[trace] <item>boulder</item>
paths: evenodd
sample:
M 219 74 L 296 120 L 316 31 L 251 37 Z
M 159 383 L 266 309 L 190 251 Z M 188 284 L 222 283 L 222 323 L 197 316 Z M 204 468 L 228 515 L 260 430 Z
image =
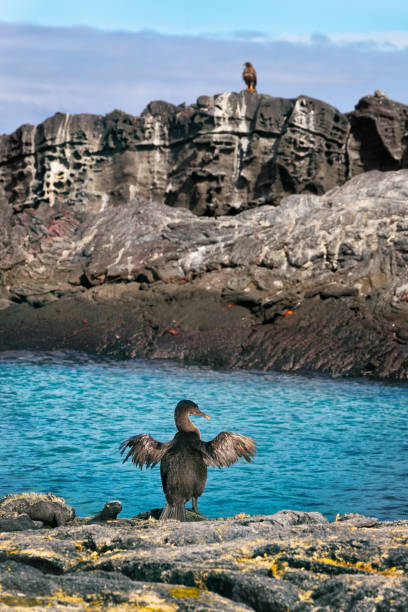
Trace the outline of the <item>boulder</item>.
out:
M 408 167 L 408 134 L 406 129 L 408 118 L 408 106 L 392 100 L 383 92 L 378 90 L 373 95 L 363 96 L 355 107 L 355 110 L 347 115 L 350 122 L 350 136 L 348 146 L 348 151 L 351 176 L 367 171 L 375 169 L 386 171 L 396 170 Z

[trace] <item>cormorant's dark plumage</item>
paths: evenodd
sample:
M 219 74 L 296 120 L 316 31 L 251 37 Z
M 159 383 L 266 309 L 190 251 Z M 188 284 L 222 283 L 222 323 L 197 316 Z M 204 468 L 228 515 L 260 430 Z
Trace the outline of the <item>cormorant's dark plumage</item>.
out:
M 166 497 L 167 503 L 161 514 L 160 519 L 174 518 L 182 521 L 186 520 L 185 503 L 191 498 L 193 510 L 198 513 L 197 500 L 202 493 L 206 483 L 208 466 L 229 466 L 243 456 L 248 462 L 255 453 L 255 443 L 252 438 L 244 435 L 228 432 L 222 432 L 209 442 L 203 442 L 198 428 L 190 421 L 189 416 L 200 416 L 208 418 L 195 403 L 189 400 L 182 400 L 177 405 L 175 411 L 175 421 L 178 431 L 171 441 L 164 443 L 158 442 L 148 434 L 143 434 L 130 438 L 122 443 L 120 448 L 122 453 L 127 452 L 123 462 L 130 458 L 134 464 L 142 468 L 143 466 L 152 467 L 161 462 L 160 469 L 163 489 Z

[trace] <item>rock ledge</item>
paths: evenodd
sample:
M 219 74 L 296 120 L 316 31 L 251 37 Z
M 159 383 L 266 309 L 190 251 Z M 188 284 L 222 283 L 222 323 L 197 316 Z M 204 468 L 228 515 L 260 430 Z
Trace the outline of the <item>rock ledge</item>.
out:
M 95 609 L 114 610 L 143 609 L 156 610 L 280 610 L 303 611 L 340 610 L 344 611 L 387 610 L 405 610 L 408 605 L 408 520 L 382 524 L 376 519 L 355 515 L 347 515 L 330 524 L 320 513 L 309 513 L 286 510 L 273 515 L 205 521 L 194 523 L 132 519 L 117 519 L 101 524 L 91 524 L 78 517 L 69 525 L 54 528 L 0 534 L 0 609 L 20 609 L 87 610 Z

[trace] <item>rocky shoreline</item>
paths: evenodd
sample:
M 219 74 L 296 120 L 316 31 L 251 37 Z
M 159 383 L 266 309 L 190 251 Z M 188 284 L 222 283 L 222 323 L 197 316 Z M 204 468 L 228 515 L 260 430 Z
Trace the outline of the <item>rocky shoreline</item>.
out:
M 408 260 L 408 177 L 405 126 L 408 108 L 379 93 L 363 98 L 347 117 L 322 102 L 303 97 L 293 100 L 231 93 L 201 98 L 191 107 L 173 107 L 162 102 L 151 103 L 139 119 L 119 112 L 104 117 L 57 115 L 37 127 L 23 126 L 12 135 L 0 137 L 0 221 L 4 230 L 0 239 L 0 351 L 69 349 L 124 358 L 170 359 L 222 368 L 248 368 L 375 378 L 402 381 L 408 379 L 408 285 L 405 278 Z
M 346 515 L 331 523 L 319 513 L 284 510 L 272 515 L 250 517 L 243 514 L 232 518 L 183 523 L 142 518 L 103 520 L 100 515 L 91 519 L 74 517 L 61 498 L 53 498 L 59 506 L 61 522 L 55 527 L 34 525 L 34 529 L 0 532 L 0 609 L 105 610 L 235 610 L 316 612 L 325 610 L 358 611 L 402 611 L 408 607 L 408 521 L 381 522 L 377 519 L 354 514 Z M 38 512 L 38 500 L 31 494 L 31 505 Z M 0 499 L 0 516 L 5 508 Z M 30 509 L 25 507 L 27 519 Z
M 285 198 L 278 207 L 264 206 L 232 217 L 202 218 L 188 211 L 138 200 L 88 216 L 82 223 L 58 219 L 59 235 L 36 235 L 35 242 L 23 241 L 19 261 L 3 269 L 0 326 L 1 350 L 34 350 L 71 349 L 126 358 L 172 359 L 224 368 L 250 368 L 360 376 L 404 380 L 408 379 L 408 285 L 405 279 L 408 259 L 408 170 L 387 173 L 375 172 L 363 174 L 322 196 L 300 195 Z M 12 229 L 22 235 L 33 230 L 31 225 Z M 30 223 L 34 223 L 38 213 L 33 211 Z

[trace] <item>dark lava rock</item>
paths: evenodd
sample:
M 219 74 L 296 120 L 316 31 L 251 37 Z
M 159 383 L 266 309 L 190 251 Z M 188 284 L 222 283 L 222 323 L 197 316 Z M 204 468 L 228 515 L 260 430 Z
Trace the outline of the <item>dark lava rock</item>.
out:
M 291 610 L 299 612 L 389 610 L 406 610 L 408 605 L 407 555 L 408 521 L 385 523 L 358 515 L 346 515 L 331 524 L 320 514 L 286 510 L 269 516 L 233 518 L 187 523 L 133 519 L 118 519 L 102 524 L 72 524 L 54 529 L 0 534 L 0 607 L 66 610 L 102 609 L 106 610 L 151 609 L 167 611 L 174 610 Z
M 226 368 L 235 367 L 359 376 L 363 375 L 401 380 L 408 379 L 408 286 L 406 278 L 408 259 L 408 169 L 394 172 L 373 171 L 359 175 L 323 195 L 293 195 L 282 200 L 279 206 L 263 206 L 232 216 L 213 218 L 196 217 L 192 212 L 138 199 L 94 212 L 80 203 L 52 208 L 47 204 L 10 216 L 7 239 L 0 247 L 0 349 L 71 349 L 128 358 L 162 358 Z
M 51 494 L 25 493 L 7 495 L 0 499 L 0 530 L 8 531 L 12 531 L 11 527 L 15 524 L 16 530 L 20 530 L 22 526 L 27 525 L 27 521 L 31 521 L 32 526 L 26 528 L 36 528 L 40 525 L 45 524 L 52 527 L 64 525 L 72 521 L 75 516 L 75 509 L 66 504 L 64 499 Z
M 347 115 L 350 121 L 349 158 L 351 176 L 363 172 L 375 169 L 386 171 L 396 170 L 408 167 L 408 137 L 406 128 L 408 120 L 408 106 L 391 100 L 384 92 L 376 91 L 373 96 L 365 96 L 357 104 L 354 111 Z
M 0 136 L 0 350 L 70 349 L 123 357 L 164 358 L 225 368 L 236 367 L 374 377 L 401 380 L 408 379 L 408 227 L 407 223 L 408 179 L 407 160 L 406 126 L 408 109 L 379 92 L 363 98 L 347 117 L 320 101 L 302 96 L 293 101 L 245 92 L 200 97 L 195 105 L 177 107 L 162 101 L 151 102 L 139 119 L 117 110 L 106 116 L 57 114 L 36 127 L 25 125 L 10 136 Z
M 321 194 L 361 172 L 374 169 L 396 170 L 407 166 L 408 160 L 406 136 L 407 106 L 390 100 L 381 93 L 363 98 L 352 113 L 345 115 L 326 103 L 303 95 L 293 100 L 246 92 L 229 92 L 213 96 L 200 96 L 195 105 L 175 106 L 163 101 L 151 102 L 139 118 L 117 110 L 105 116 L 56 114 L 37 126 L 23 125 L 13 134 L 0 136 L 0 210 L 5 203 L 15 215 L 47 204 L 55 213 L 48 229 L 55 238 L 67 231 L 74 220 L 60 210 L 80 202 L 89 211 L 97 212 L 131 200 L 137 195 L 145 199 L 191 210 L 200 215 L 232 214 L 262 204 L 278 204 L 283 196 L 298 193 Z M 35 231 L 41 234 L 44 230 L 38 226 Z

